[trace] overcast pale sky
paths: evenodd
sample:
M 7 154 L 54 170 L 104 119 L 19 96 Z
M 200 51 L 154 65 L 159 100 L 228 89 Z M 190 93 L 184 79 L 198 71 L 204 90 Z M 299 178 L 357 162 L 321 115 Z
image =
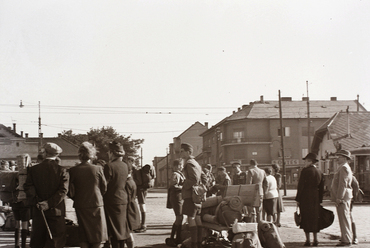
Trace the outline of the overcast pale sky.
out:
M 0 5 L 0 123 L 9 126 L 16 122 L 18 132 L 23 131 L 37 137 L 38 127 L 38 101 L 41 103 L 42 132 L 48 137 L 53 137 L 64 130 L 72 129 L 76 133 L 86 133 L 92 127 L 112 126 L 121 134 L 146 139 L 143 147 L 144 163 L 150 163 L 155 156 L 163 156 L 171 140 L 197 121 L 208 122 L 212 126 L 242 105 L 259 99 L 262 94 L 266 100 L 278 100 L 278 90 L 284 95 L 299 101 L 306 93 L 306 81 L 309 81 L 309 98 L 315 100 L 328 100 L 335 95 L 340 100 L 354 100 L 360 94 L 360 102 L 369 110 L 370 106 L 370 1 L 246 1 L 200 1 L 157 1 L 153 0 L 137 1 L 25 1 L 1 0 Z M 21 99 L 25 107 L 18 108 Z

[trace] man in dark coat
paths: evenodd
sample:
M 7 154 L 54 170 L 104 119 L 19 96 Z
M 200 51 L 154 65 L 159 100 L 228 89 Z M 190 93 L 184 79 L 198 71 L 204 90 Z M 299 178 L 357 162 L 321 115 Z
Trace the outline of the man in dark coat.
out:
M 24 189 L 30 202 L 34 203 L 32 212 L 33 212 L 32 232 L 30 246 L 34 248 L 52 247 L 59 248 L 64 247 L 66 239 L 65 233 L 66 231 L 64 216 L 65 218 L 65 203 L 64 199 L 68 191 L 69 181 L 69 174 L 58 164 L 57 157 L 63 150 L 57 145 L 53 143 L 47 143 L 44 147 L 45 158 L 41 163 L 29 168 L 26 182 L 24 185 Z M 43 211 L 52 235 L 52 240 L 49 236 L 47 227 L 43 217 L 42 213 Z
M 104 206 L 106 214 L 108 233 L 111 237 L 111 244 L 112 248 L 124 247 L 124 243 L 130 236 L 130 231 L 127 219 L 127 210 L 128 198 L 126 190 L 126 184 L 128 176 L 128 165 L 121 160 L 125 153 L 123 147 L 120 143 L 114 141 L 109 143 L 109 149 L 108 153 L 109 157 L 109 163 L 104 168 L 104 172 L 107 182 L 107 190 L 104 196 Z

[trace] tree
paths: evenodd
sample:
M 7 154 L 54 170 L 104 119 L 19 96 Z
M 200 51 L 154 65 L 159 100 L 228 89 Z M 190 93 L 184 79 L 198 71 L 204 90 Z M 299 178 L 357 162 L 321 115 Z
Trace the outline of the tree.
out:
M 87 134 L 73 134 L 72 130 L 67 131 L 63 131 L 62 137 L 79 146 L 83 141 L 88 141 L 96 146 L 98 153 L 97 155 L 98 159 L 102 159 L 108 162 L 108 157 L 107 153 L 109 148 L 108 147 L 109 142 L 116 140 L 122 144 L 126 154 L 125 157 L 130 155 L 137 156 L 137 152 L 140 148 L 140 146 L 144 141 L 144 139 L 132 139 L 131 136 L 124 136 L 119 134 L 112 126 L 104 127 L 95 129 L 91 128 Z

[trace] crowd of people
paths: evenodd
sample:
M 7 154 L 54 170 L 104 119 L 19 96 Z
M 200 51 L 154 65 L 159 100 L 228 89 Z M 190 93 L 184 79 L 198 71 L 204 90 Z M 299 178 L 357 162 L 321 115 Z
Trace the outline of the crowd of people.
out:
M 15 246 L 25 248 L 30 220 L 32 217 L 32 229 L 30 245 L 32 248 L 51 247 L 64 247 L 66 240 L 65 211 L 66 213 L 65 196 L 71 197 L 77 217 L 80 247 L 84 248 L 108 245 L 113 248 L 134 247 L 133 232 L 146 232 L 146 210 L 145 203 L 148 189 L 153 183 L 156 172 L 150 172 L 150 165 L 146 165 L 141 168 L 136 167 L 134 156 L 125 156 L 125 151 L 120 143 L 114 141 L 109 143 L 109 162 L 97 161 L 97 150 L 90 142 L 83 142 L 78 149 L 79 163 L 68 170 L 60 166 L 62 149 L 54 143 L 45 144 L 42 155 L 36 165 L 32 164 L 30 156 L 26 155 L 27 178 L 23 186 L 27 199 L 10 203 L 17 223 L 15 231 Z M 175 217 L 170 236 L 166 241 L 167 245 L 175 247 L 182 242 L 182 226 L 185 214 L 189 228 L 192 247 L 202 247 L 203 230 L 200 216 L 202 204 L 193 200 L 192 195 L 193 186 L 203 184 L 207 190 L 206 196 L 225 196 L 228 185 L 257 184 L 260 206 L 247 207 L 246 212 L 252 222 L 269 221 L 280 227 L 280 214 L 285 211 L 280 190 L 283 181 L 279 165 L 274 164 L 263 169 L 259 168 L 256 160 L 252 159 L 246 171 L 242 171 L 240 162 L 232 163 L 232 172 L 230 176 L 225 167 L 218 167 L 214 176 L 211 164 L 200 166 L 193 156 L 193 146 L 187 143 L 181 143 L 180 159 L 174 160 L 172 167 L 173 172 L 168 190 L 167 207 L 173 209 Z M 320 230 L 321 212 L 324 189 L 324 178 L 322 172 L 314 165 L 318 162 L 316 154 L 310 152 L 304 159 L 305 165 L 300 174 L 297 191 L 296 200 L 301 216 L 300 228 L 304 230 L 306 238 L 305 246 L 318 246 L 317 234 Z M 337 152 L 339 168 L 334 176 L 331 187 L 331 197 L 336 206 L 341 232 L 341 239 L 337 246 L 348 246 L 358 243 L 355 224 L 352 214 L 353 202 L 360 190 L 349 164 L 351 157 L 350 151 L 342 150 Z M 16 171 L 16 165 L 2 160 L 0 170 L 5 171 Z M 151 174 L 152 182 L 140 176 L 140 170 L 146 169 Z M 310 240 L 310 233 L 313 233 L 313 244 Z
M 31 248 L 53 247 L 60 248 L 65 246 L 66 240 L 66 222 L 65 218 L 66 208 L 65 201 L 66 195 L 72 199 L 78 223 L 79 246 L 83 248 L 108 246 L 113 248 L 134 247 L 134 241 L 132 232 L 146 232 L 145 217 L 145 203 L 148 187 L 153 184 L 155 177 L 155 171 L 149 164 L 151 176 L 149 183 L 141 178 L 141 168 L 134 164 L 134 157 L 130 156 L 124 161 L 125 151 L 120 143 L 114 141 L 109 143 L 109 149 L 108 154 L 109 162 L 97 161 L 97 150 L 90 142 L 83 142 L 78 149 L 78 155 L 80 162 L 68 170 L 61 166 L 61 161 L 59 157 L 63 150 L 55 143 L 47 143 L 43 148 L 43 153 L 39 163 L 33 165 L 29 157 L 27 165 L 27 176 L 23 188 L 26 195 L 26 200 L 4 203 L 12 207 L 17 224 L 15 231 L 15 246 L 25 248 L 30 221 L 32 217 L 32 228 L 30 244 Z M 1 171 L 11 171 L 7 163 L 2 164 Z M 21 233 L 21 247 L 19 243 Z M 139 205 L 135 202 L 137 197 Z

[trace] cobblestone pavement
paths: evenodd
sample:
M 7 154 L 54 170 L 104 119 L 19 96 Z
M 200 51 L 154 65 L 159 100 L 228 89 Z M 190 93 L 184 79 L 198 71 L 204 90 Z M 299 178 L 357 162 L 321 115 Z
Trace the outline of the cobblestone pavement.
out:
M 134 236 L 136 246 L 142 248 L 150 247 L 159 248 L 163 248 L 168 247 L 164 244 L 165 238 L 169 237 L 171 227 L 175 217 L 173 211 L 166 208 L 166 190 L 162 189 L 154 189 L 149 192 L 147 200 L 147 220 L 148 230 L 144 233 L 135 233 Z M 294 199 L 295 191 L 288 191 L 287 195 L 284 199 L 285 207 L 286 212 L 282 213 L 281 220 L 282 226 L 279 230 L 282 239 L 287 248 L 303 247 L 304 239 L 304 234 L 302 230 L 295 226 L 293 215 L 296 208 Z M 361 248 L 370 246 L 370 204 L 355 204 L 353 214 L 356 221 L 360 244 L 352 247 Z M 322 230 L 319 234 L 319 247 L 334 247 L 338 241 L 340 233 L 338 221 L 336 217 L 334 222 L 329 228 Z M 0 248 L 9 248 L 14 247 L 14 243 L 13 232 L 4 232 L 0 231 Z M 76 222 L 74 210 L 72 207 L 73 202 L 67 199 L 67 218 L 71 219 Z M 324 201 L 324 206 L 332 211 L 336 214 L 335 206 L 330 201 Z

